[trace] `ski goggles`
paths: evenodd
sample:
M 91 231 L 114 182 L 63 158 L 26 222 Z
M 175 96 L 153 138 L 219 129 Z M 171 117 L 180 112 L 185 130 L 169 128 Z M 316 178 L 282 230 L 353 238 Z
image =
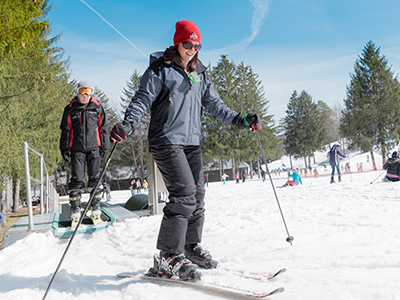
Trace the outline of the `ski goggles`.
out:
M 80 87 L 82 88 L 78 88 L 78 94 L 82 95 L 86 94 L 88 95 L 92 95 L 93 93 L 93 89 L 89 87 Z
M 194 50 L 197 52 L 198 50 L 199 52 L 202 47 L 202 45 L 200 44 L 194 45 L 192 42 L 188 41 L 183 41 L 185 42 L 182 42 L 183 49 L 184 48 L 188 50 L 192 49 L 194 46 Z

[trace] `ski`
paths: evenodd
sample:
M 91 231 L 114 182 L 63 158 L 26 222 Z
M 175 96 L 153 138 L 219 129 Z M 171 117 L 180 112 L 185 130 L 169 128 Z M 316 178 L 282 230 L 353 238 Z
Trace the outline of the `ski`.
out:
M 97 217 L 93 216 L 92 211 L 93 210 L 88 210 L 86 214 L 86 216 L 88 216 L 92 221 L 94 225 L 97 225 L 103 222 L 103 220 L 99 217 Z
M 226 268 L 218 268 L 220 269 L 240 277 L 248 278 L 249 279 L 260 280 L 264 279 L 271 280 L 275 278 L 280 274 L 286 272 L 286 268 L 283 268 L 274 273 L 266 272 L 249 272 L 241 270 L 238 270 Z
M 207 283 L 200 280 L 196 281 L 184 281 L 174 276 L 170 278 L 153 276 L 151 275 L 132 272 L 124 272 L 117 274 L 117 277 L 122 278 L 132 278 L 140 280 L 147 280 L 157 282 L 162 282 L 175 283 L 206 290 L 232 294 L 239 296 L 247 297 L 252 298 L 265 298 L 270 296 L 274 294 L 280 293 L 284 291 L 283 286 L 268 292 L 260 292 L 252 290 L 244 289 L 232 286 L 222 285 L 215 283 Z
M 79 221 L 79 219 L 71 219 L 71 228 L 75 228 L 77 225 Z

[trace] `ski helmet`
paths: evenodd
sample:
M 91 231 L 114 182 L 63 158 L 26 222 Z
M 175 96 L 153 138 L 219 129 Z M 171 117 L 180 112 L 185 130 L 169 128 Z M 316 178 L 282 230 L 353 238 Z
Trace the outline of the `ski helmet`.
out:
M 335 143 L 334 146 L 339 147 L 341 147 L 340 143 Z
M 395 151 L 392 153 L 392 157 L 398 157 L 399 156 L 397 151 Z

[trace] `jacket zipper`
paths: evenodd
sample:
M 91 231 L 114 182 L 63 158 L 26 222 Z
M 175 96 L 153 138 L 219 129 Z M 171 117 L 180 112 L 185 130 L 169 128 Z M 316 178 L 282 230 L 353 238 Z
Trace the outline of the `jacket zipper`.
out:
M 189 119 L 189 127 L 187 140 L 186 147 L 189 143 L 190 135 L 191 131 L 192 111 L 193 102 L 192 95 L 192 86 L 191 82 L 189 82 L 190 84 L 190 96 L 189 94 L 190 102 Z
M 84 109 L 82 113 L 83 125 L 83 131 L 84 129 L 83 138 L 84 142 L 83 146 L 85 153 L 87 149 L 86 145 L 87 147 L 86 142 L 87 144 L 86 137 L 86 109 Z

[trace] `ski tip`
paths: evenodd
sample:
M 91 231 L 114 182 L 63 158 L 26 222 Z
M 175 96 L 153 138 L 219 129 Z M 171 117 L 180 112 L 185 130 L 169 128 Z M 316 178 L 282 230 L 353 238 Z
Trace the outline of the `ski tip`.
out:
M 255 293 L 251 295 L 250 296 L 250 297 L 255 298 L 264 298 L 272 295 L 275 294 L 284 292 L 285 289 L 282 287 L 280 287 L 268 293 Z
M 286 290 L 282 287 L 280 287 L 276 289 L 269 294 L 272 294 L 281 293 L 285 291 Z
M 283 268 L 281 269 L 275 273 L 272 273 L 268 274 L 267 278 L 268 280 L 272 280 L 276 278 L 279 274 L 286 272 L 286 268 Z

